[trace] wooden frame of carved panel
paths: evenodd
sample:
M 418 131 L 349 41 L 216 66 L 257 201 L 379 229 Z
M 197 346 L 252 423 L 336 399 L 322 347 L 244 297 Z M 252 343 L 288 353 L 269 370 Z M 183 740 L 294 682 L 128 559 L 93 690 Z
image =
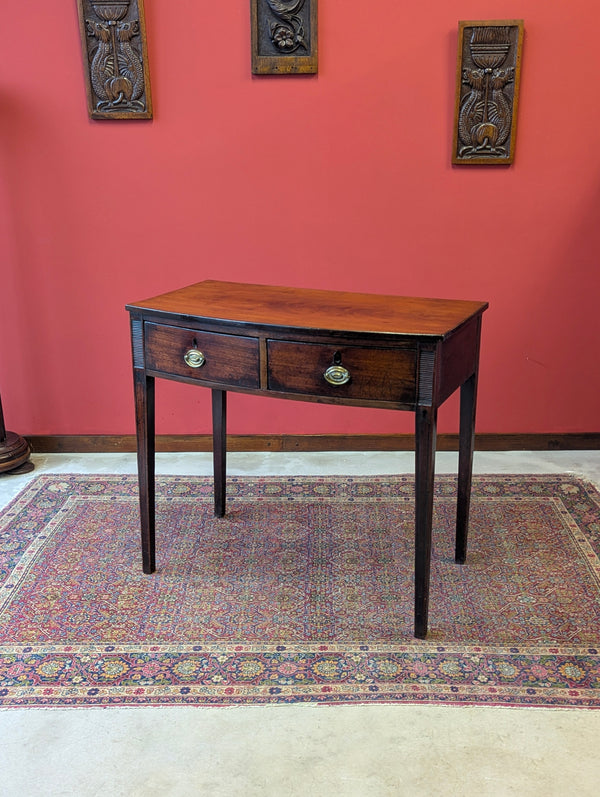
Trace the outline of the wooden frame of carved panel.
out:
M 252 73 L 260 75 L 273 74 L 309 74 L 318 72 L 318 45 L 317 0 L 251 0 L 251 56 Z
M 146 39 L 144 0 L 77 0 L 80 26 L 80 34 L 84 65 L 89 116 L 93 119 L 113 119 L 124 120 L 152 118 L 152 105 Z
M 514 159 L 524 25 L 523 20 L 494 20 L 490 21 L 459 21 L 457 74 L 452 163 L 465 165 L 490 164 L 511 164 Z

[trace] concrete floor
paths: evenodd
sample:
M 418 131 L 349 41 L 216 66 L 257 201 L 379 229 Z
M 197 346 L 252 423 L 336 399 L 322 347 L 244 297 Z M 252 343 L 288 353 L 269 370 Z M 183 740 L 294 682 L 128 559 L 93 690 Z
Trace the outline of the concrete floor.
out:
M 466 797 L 473 795 L 597 795 L 600 781 L 600 712 L 581 710 L 424 706 L 319 706 L 301 705 L 227 708 L 35 709 L 0 711 L 0 795 L 9 797 L 122 795 L 135 797 L 205 795 L 231 797 L 242 795 L 377 797 L 392 795 L 446 795 Z M 238 475 L 411 473 L 414 464 L 411 453 L 230 454 L 227 472 Z M 600 485 L 600 452 L 476 453 L 474 471 L 482 473 L 575 473 Z M 34 455 L 36 470 L 27 476 L 0 476 L 0 506 L 4 506 L 32 477 L 43 472 L 135 473 L 134 455 Z M 159 473 L 211 474 L 211 457 L 205 454 L 160 454 L 156 467 Z M 441 452 L 437 458 L 437 473 L 456 471 L 456 454 Z

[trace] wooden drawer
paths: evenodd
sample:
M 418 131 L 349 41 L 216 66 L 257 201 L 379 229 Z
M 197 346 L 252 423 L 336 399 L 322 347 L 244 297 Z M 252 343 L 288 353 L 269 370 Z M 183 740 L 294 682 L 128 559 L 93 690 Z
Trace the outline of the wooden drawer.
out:
M 259 388 L 259 358 L 258 339 L 233 335 L 211 333 L 146 322 L 145 327 L 145 367 L 149 370 L 161 372 L 167 374 L 234 386 L 253 388 Z M 188 364 L 184 358 L 190 350 L 199 351 L 202 356 L 196 355 L 195 362 L 205 361 L 197 367 Z M 190 361 L 194 362 L 193 356 Z
M 316 344 L 269 340 L 267 344 L 268 358 L 268 386 L 270 390 L 291 393 L 346 399 L 411 403 L 415 402 L 416 350 Z M 348 372 L 349 378 L 345 384 L 330 384 L 325 377 L 325 372 L 332 366 L 337 364 Z

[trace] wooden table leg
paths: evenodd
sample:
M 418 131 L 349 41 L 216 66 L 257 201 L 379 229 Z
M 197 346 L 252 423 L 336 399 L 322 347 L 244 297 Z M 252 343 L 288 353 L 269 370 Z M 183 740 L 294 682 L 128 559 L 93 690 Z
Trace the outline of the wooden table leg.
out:
M 226 496 L 226 416 L 227 394 L 224 390 L 212 389 L 213 451 L 214 485 L 214 512 L 217 517 L 225 516 Z
M 415 483 L 415 589 L 414 636 L 422 639 L 427 636 L 430 571 L 434 478 L 436 441 L 437 409 L 430 407 L 418 407 L 415 415 L 416 445 Z
M 153 377 L 148 377 L 142 369 L 134 369 L 135 408 L 136 414 L 137 451 L 141 523 L 141 533 L 143 572 L 149 574 L 155 571 L 155 381 Z
M 458 468 L 458 488 L 456 526 L 455 561 L 461 564 L 465 563 L 467 548 L 469 515 L 472 479 L 472 470 L 475 428 L 476 397 L 477 389 L 477 373 L 475 373 L 461 386 L 460 397 L 459 461 Z

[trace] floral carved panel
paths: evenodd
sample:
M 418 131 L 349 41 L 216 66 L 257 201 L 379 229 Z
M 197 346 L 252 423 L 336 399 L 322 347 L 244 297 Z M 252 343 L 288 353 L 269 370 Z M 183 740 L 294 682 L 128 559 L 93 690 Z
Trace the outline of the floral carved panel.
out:
M 501 21 L 459 22 L 458 60 L 456 83 L 456 101 L 452 160 L 452 164 L 511 164 L 514 158 L 522 49 L 524 29 L 522 20 L 505 20 Z
M 316 73 L 318 68 L 317 33 L 317 0 L 251 0 L 252 56 L 252 74 L 275 74 Z
M 143 0 L 78 0 L 78 6 L 89 115 L 94 119 L 152 119 L 152 106 L 148 64 Z

